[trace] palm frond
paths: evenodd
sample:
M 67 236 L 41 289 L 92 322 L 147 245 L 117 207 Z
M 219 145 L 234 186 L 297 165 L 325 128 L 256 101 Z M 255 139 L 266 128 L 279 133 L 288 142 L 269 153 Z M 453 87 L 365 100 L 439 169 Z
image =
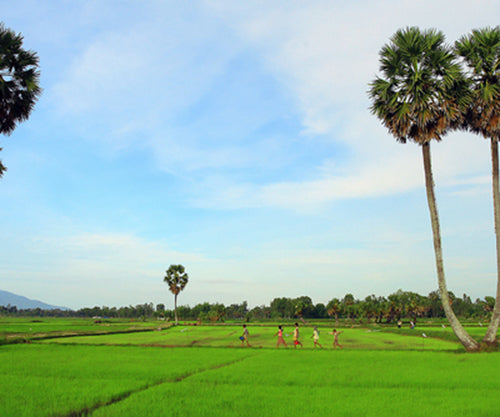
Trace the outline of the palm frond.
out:
M 383 46 L 380 52 L 380 75 L 370 85 L 369 96 L 372 102 L 371 110 L 400 142 L 404 142 L 408 139 L 421 143 L 434 139 L 439 140 L 453 125 L 457 125 L 461 107 L 465 105 L 465 98 L 458 94 L 467 88 L 463 74 L 450 47 L 445 44 L 445 38 L 442 33 L 434 29 L 423 31 L 415 27 L 409 27 L 396 32 L 389 43 Z

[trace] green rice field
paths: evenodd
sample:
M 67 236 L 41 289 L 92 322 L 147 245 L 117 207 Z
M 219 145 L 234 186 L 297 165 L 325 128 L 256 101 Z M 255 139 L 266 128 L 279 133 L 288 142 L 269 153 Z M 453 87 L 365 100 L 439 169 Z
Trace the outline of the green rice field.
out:
M 114 345 L 134 345 L 172 347 L 238 347 L 242 344 L 238 337 L 242 334 L 241 326 L 178 326 L 166 330 L 143 333 L 99 335 L 65 338 L 48 339 L 45 343 L 72 344 Z M 451 340 L 428 336 L 432 334 L 432 329 L 423 328 L 411 335 L 385 332 L 368 329 L 358 328 L 354 329 L 342 329 L 343 333 L 338 337 L 342 345 L 350 349 L 373 349 L 382 350 L 405 349 L 455 350 L 460 347 L 455 340 Z M 251 346 L 255 348 L 271 348 L 276 346 L 276 327 L 260 326 L 249 326 Z M 301 328 L 302 342 L 305 348 L 313 348 L 312 329 L 308 328 Z M 325 348 L 333 347 L 333 337 L 329 334 L 333 329 L 320 329 L 321 333 L 320 342 Z M 285 328 L 285 340 L 289 347 L 293 347 L 292 333 L 293 327 Z M 423 333 L 428 337 L 424 338 Z
M 331 327 L 320 328 L 320 341 L 325 349 L 314 349 L 309 326 L 301 327 L 302 348 L 294 349 L 291 340 L 292 325 L 284 327 L 288 348 L 276 348 L 276 327 L 250 324 L 250 348 L 241 346 L 241 326 L 178 326 L 167 329 L 142 332 L 53 338 L 20 344 L 7 344 L 0 346 L 0 416 L 68 416 L 288 416 L 292 415 L 379 416 L 498 416 L 500 406 L 498 370 L 500 366 L 500 353 L 467 354 L 448 334 L 448 328 L 422 327 L 415 331 L 396 329 L 381 331 L 360 328 L 344 329 L 339 339 L 343 349 L 332 349 Z M 470 332 L 479 338 L 486 329 L 474 329 Z
M 104 334 L 126 332 L 142 331 L 154 329 L 160 327 L 169 327 L 165 323 L 124 320 L 115 319 L 111 320 L 79 319 L 57 318 L 38 319 L 28 318 L 0 318 L 0 337 L 4 338 L 8 341 L 15 341 L 18 339 L 37 339 L 63 335 L 65 336 L 97 334 Z

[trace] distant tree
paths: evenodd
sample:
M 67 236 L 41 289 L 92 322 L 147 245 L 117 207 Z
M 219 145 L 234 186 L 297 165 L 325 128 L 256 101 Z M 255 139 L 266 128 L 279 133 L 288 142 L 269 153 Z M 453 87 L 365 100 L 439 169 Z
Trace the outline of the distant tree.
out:
M 428 302 L 428 316 L 434 318 L 441 317 L 445 316 L 441 301 L 440 300 L 440 296 L 438 291 L 432 291 L 432 292 L 428 294 L 427 298 Z
M 236 318 L 245 318 L 249 310 L 248 307 L 248 303 L 247 301 L 243 301 L 239 306 L 237 312 L 238 316 L 240 316 Z
M 166 272 L 166 276 L 164 277 L 164 281 L 168 286 L 174 297 L 175 324 L 178 325 L 177 306 L 177 298 L 180 292 L 184 289 L 188 282 L 189 277 L 188 276 L 183 265 L 170 265 Z
M 314 309 L 313 314 L 314 318 L 326 318 L 327 316 L 327 311 L 326 306 L 322 303 L 317 303 L 314 307 Z
M 378 309 L 378 305 L 379 301 L 375 295 L 371 295 L 366 297 L 365 297 L 364 301 L 361 304 L 361 309 L 360 309 L 363 315 L 369 320 L 373 318 L 373 317 L 377 317 Z
M 431 140 L 439 141 L 450 129 L 457 127 L 462 120 L 462 110 L 468 102 L 467 83 L 453 52 L 445 43 L 445 36 L 436 30 L 421 31 L 417 26 L 402 30 L 398 30 L 393 36 L 390 43 L 384 46 L 380 52 L 380 68 L 383 75 L 377 78 L 371 83 L 369 93 L 372 103 L 371 110 L 400 142 L 413 141 L 420 145 L 422 151 L 427 197 L 431 222 L 440 297 L 447 318 L 456 336 L 468 351 L 479 350 L 479 345 L 464 328 L 452 310 L 445 279 L 440 227 L 434 188 L 430 149 Z
M 382 323 L 383 318 L 386 317 L 389 306 L 389 301 L 384 297 L 377 297 L 377 300 L 375 305 L 376 307 L 376 322 L 378 323 Z
M 177 310 L 174 309 L 174 320 L 175 318 L 175 314 L 176 310 L 177 312 L 178 317 L 184 319 L 184 320 L 187 319 L 193 318 L 192 315 L 192 311 L 190 307 L 185 305 L 182 305 L 177 307 Z
M 470 297 L 465 294 L 464 293 L 462 298 L 456 298 L 454 301 L 453 306 L 454 310 L 458 316 L 467 317 L 469 317 L 473 315 L 473 306 Z
M 411 318 L 415 321 L 416 317 L 419 317 L 423 315 L 426 308 L 425 303 L 425 298 L 416 293 L 412 292 L 406 291 L 399 289 L 397 292 L 392 294 L 387 297 L 390 302 L 391 310 L 396 318 L 400 318 L 405 317 Z
M 472 31 L 469 35 L 463 37 L 455 43 L 455 50 L 463 58 L 466 65 L 471 83 L 472 100 L 465 112 L 465 127 L 473 132 L 481 135 L 485 138 L 490 139 L 491 149 L 494 220 L 496 240 L 497 272 L 497 283 L 496 300 L 489 326 L 483 340 L 484 343 L 492 345 L 497 344 L 497 334 L 500 323 L 500 201 L 498 141 L 500 137 L 500 26 L 493 28 L 486 28 Z
M 247 301 L 245 301 L 241 304 L 232 304 L 228 307 L 226 309 L 226 317 L 229 319 L 243 319 L 246 315 L 248 311 L 248 306 Z
M 250 316 L 251 318 L 260 319 L 266 319 L 270 318 L 270 307 L 264 306 L 266 305 L 262 305 L 260 306 L 255 306 L 250 312 Z
M 142 304 L 139 304 L 134 307 L 136 317 L 139 317 L 144 319 L 152 317 L 154 313 L 154 310 L 153 303 L 146 303 Z
M 198 304 L 192 308 L 193 319 L 197 319 L 204 320 L 208 317 L 208 312 L 209 312 L 211 308 L 210 303 L 206 302 L 205 302 L 201 304 Z
M 488 312 L 492 312 L 494 310 L 495 302 L 495 298 L 490 296 L 485 296 L 484 299 L 485 303 L 483 304 L 484 308 L 484 310 Z
M 38 69 L 39 59 L 35 52 L 23 49 L 23 38 L 21 34 L 17 34 L 0 23 L 0 133 L 8 135 L 14 131 L 17 123 L 27 120 L 41 92 L 39 84 L 39 79 L 40 75 Z M 0 178 L 6 169 L 0 160 Z
M 173 310 L 166 309 L 163 313 L 163 317 L 167 320 L 169 320 L 169 321 L 174 319 L 174 314 Z
M 302 296 L 292 300 L 295 310 L 294 312 L 295 316 L 305 318 L 310 318 L 314 310 L 314 306 L 312 300 L 309 296 Z
M 291 298 L 281 297 L 283 298 L 274 298 L 271 302 L 270 306 L 271 316 L 277 318 L 286 318 L 288 319 L 294 316 L 295 310 L 295 306 Z
M 356 301 L 353 295 L 349 293 L 345 295 L 342 301 L 342 309 L 348 319 L 350 318 L 354 319 L 354 309 L 355 301 Z
M 217 304 L 212 305 L 210 311 L 208 312 L 208 316 L 209 320 L 213 322 L 220 321 L 224 321 L 224 317 L 226 316 L 226 309 L 224 305 L 220 303 L 215 303 Z
M 337 327 L 339 324 L 338 316 L 340 312 L 341 313 L 342 309 L 341 302 L 337 298 L 333 298 L 327 305 L 326 307 L 327 309 L 327 313 L 330 317 L 334 316 L 336 325 Z

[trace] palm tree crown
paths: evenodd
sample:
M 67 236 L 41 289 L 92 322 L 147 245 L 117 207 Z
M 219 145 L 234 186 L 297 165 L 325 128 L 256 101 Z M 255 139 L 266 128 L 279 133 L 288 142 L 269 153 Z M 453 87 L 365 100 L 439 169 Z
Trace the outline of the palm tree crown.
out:
M 465 122 L 467 128 L 488 138 L 500 139 L 500 27 L 473 30 L 471 34 L 464 36 L 454 44 L 457 52 L 463 59 L 469 72 L 471 82 L 472 100 L 471 105 L 467 108 Z
M 420 31 L 420 28 L 412 27 L 396 32 L 391 39 L 391 44 L 385 45 L 380 52 L 380 67 L 383 77 L 378 77 L 371 83 L 369 93 L 372 103 L 371 110 L 398 140 L 404 142 L 411 140 L 422 144 L 433 139 L 439 140 L 460 117 L 460 105 L 467 99 L 466 90 L 466 82 L 451 50 L 445 44 L 444 34 L 435 30 Z
M 22 49 L 23 38 L 21 34 L 17 34 L 0 23 L 0 133 L 9 134 L 15 129 L 16 123 L 26 120 L 29 116 L 41 92 L 39 85 L 39 72 L 37 71 L 39 60 L 36 53 Z
M 26 120 L 29 116 L 41 92 L 39 85 L 38 59 L 37 54 L 31 51 L 27 51 L 22 48 L 23 38 L 20 34 L 17 34 L 0 23 L 0 134 L 11 134 L 15 128 L 17 123 Z M 0 160 L 0 179 L 6 169 Z
M 166 271 L 166 275 L 164 278 L 164 282 L 166 282 L 169 287 L 169 289 L 174 295 L 178 295 L 184 288 L 188 282 L 188 275 L 185 271 L 184 265 L 170 265 L 169 269 Z

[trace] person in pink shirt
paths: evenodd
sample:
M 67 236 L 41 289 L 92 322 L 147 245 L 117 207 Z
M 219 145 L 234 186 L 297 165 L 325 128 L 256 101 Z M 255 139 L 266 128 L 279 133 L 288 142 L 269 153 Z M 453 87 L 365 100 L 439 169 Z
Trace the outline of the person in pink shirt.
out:
M 277 343 L 277 348 L 279 348 L 280 344 L 286 345 L 284 346 L 287 347 L 287 345 L 283 337 L 283 330 L 281 325 L 279 325 L 278 328 L 279 329 L 275 336 L 277 335 L 278 336 Z

